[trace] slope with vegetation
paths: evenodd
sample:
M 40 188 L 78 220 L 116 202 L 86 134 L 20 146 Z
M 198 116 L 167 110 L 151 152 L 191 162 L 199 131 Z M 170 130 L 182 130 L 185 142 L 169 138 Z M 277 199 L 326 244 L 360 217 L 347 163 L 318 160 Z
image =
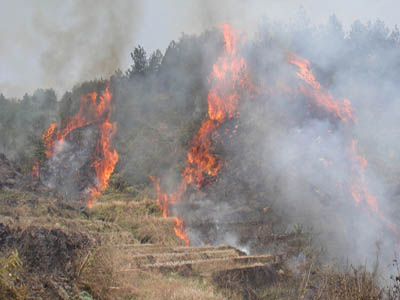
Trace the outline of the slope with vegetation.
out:
M 287 299 L 394 299 L 400 298 L 399 277 L 395 277 L 391 291 L 383 288 L 376 273 L 363 267 L 335 268 L 324 263 L 324 252 L 317 247 L 313 234 L 305 231 L 301 225 L 292 226 L 276 204 L 281 194 L 270 177 L 269 168 L 263 170 L 257 167 L 266 150 L 258 144 L 260 135 L 273 134 L 273 117 L 268 124 L 259 124 L 272 112 L 255 100 L 250 105 L 240 106 L 241 117 L 225 125 L 220 134 L 228 127 L 237 129 L 236 138 L 214 147 L 213 151 L 227 160 L 217 185 L 207 187 L 207 198 L 200 193 L 193 196 L 189 205 L 199 210 L 197 198 L 232 205 L 233 209 L 226 219 L 235 221 L 218 224 L 196 216 L 190 221 L 205 244 L 217 244 L 220 227 L 239 236 L 236 244 L 250 245 L 252 254 L 247 256 L 244 251 L 228 246 L 194 246 L 186 249 L 174 232 L 174 219 L 161 217 L 150 175 L 161 178 L 167 188 L 176 185 L 185 164 L 188 145 L 207 111 L 208 76 L 223 47 L 223 41 L 218 31 L 210 31 L 197 36 L 183 35 L 179 41 L 171 43 L 163 55 L 158 49 L 148 59 L 144 49 L 139 46 L 132 52 L 133 66 L 126 73 L 118 71 L 109 79 L 113 96 L 113 119 L 118 123 L 118 130 L 113 142 L 120 158 L 108 188 L 89 210 L 80 199 L 64 200 L 60 191 L 65 183 L 62 177 L 52 190 L 30 177 L 33 165 L 37 160 L 46 164 L 42 134 L 51 122 L 64 122 L 79 109 L 81 95 L 103 89 L 107 82 L 100 80 L 81 83 L 58 99 L 53 90 L 39 90 L 20 99 L 7 99 L 0 94 L 0 149 L 7 157 L 0 155 L 0 298 L 9 299 Z M 283 43 L 310 58 L 317 67 L 317 76 L 326 87 L 333 85 L 337 69 L 342 68 L 361 82 L 363 78 L 357 74 L 363 74 L 380 82 L 381 78 L 397 79 L 398 66 L 386 65 L 383 56 L 397 57 L 393 49 L 399 46 L 400 36 L 397 29 L 391 32 L 380 22 L 367 25 L 356 22 L 346 36 L 337 20 L 332 17 L 325 29 L 299 28 L 285 33 L 287 38 Z M 276 63 L 274 58 L 259 59 L 281 46 L 267 30 L 262 32 L 259 40 L 244 50 L 253 77 L 264 74 Z M 365 152 L 370 151 L 371 165 L 383 177 L 393 203 L 399 197 L 398 180 L 375 155 L 372 146 L 365 144 Z M 333 35 L 343 45 L 341 54 L 333 53 L 325 46 Z M 303 47 L 304 41 L 317 46 L 313 51 Z M 390 93 L 391 87 L 386 86 L 385 92 Z
M 340 272 L 332 268 L 322 266 L 316 251 L 312 249 L 309 236 L 299 229 L 290 234 L 275 237 L 274 243 L 286 249 L 281 255 L 264 255 L 248 256 L 244 252 L 229 246 L 184 247 L 173 231 L 174 223 L 173 218 L 163 218 L 156 202 L 144 194 L 133 194 L 130 187 L 122 188 L 115 178 L 105 194 L 88 210 L 79 203 L 65 203 L 55 192 L 21 177 L 17 167 L 3 157 L 0 162 L 0 175 L 5 175 L 0 183 L 2 187 L 0 194 L 0 250 L 2 255 L 0 261 L 0 294 L 6 299 L 298 299 L 380 299 L 384 291 L 378 287 L 376 277 L 364 269 L 350 269 Z M 295 254 L 300 252 L 306 255 L 300 260 Z M 14 185 L 10 185 L 10 178 L 14 179 Z

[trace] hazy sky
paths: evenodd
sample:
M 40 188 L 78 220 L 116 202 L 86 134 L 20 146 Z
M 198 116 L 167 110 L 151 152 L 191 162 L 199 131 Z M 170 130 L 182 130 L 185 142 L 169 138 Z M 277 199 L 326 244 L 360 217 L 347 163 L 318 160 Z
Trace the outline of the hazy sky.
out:
M 101 0 L 58 0 L 0 0 L 0 84 L 0 92 L 8 96 L 20 96 L 37 88 L 55 87 L 59 94 L 81 80 L 107 77 L 118 67 L 124 70 L 128 68 L 130 63 L 130 52 L 136 44 L 141 44 L 149 52 L 159 47 L 163 52 L 171 40 L 179 38 L 182 32 L 193 33 L 227 22 L 231 23 L 247 31 L 253 31 L 264 17 L 274 20 L 288 20 L 294 17 L 302 6 L 314 24 L 325 23 L 330 15 L 334 14 L 348 27 L 356 18 L 364 22 L 369 20 L 374 21 L 379 18 L 391 27 L 397 24 L 399 2 L 394 0 L 353 0 L 349 1 L 297 0 L 158 0 L 117 0 L 113 1 Z

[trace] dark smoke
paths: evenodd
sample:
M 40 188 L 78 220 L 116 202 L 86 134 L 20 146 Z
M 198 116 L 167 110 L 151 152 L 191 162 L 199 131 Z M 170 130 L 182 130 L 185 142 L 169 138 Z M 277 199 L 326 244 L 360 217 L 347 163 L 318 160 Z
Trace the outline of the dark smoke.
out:
M 121 62 L 132 42 L 133 35 L 140 19 L 140 5 L 133 1 L 121 1 L 113 2 L 92 0 L 94 1 L 75 2 L 68 10 L 64 17 L 65 23 L 61 24 L 53 24 L 46 21 L 39 10 L 33 20 L 35 28 L 48 45 L 41 58 L 41 63 L 44 80 L 54 87 L 63 89 L 68 84 L 101 76 L 108 77 L 121 66 Z

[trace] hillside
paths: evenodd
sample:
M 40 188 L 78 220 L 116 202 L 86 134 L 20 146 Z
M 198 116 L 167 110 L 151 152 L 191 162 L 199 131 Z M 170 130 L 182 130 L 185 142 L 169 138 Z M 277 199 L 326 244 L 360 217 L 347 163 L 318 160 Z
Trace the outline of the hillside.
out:
M 0 165 L 1 191 L 0 221 L 1 273 L 8 272 L 0 281 L 0 294 L 7 299 L 269 299 L 286 299 L 303 295 L 305 299 L 357 299 L 353 297 L 367 297 L 362 299 L 378 299 L 379 289 L 371 275 L 362 270 L 347 273 L 336 273 L 328 267 L 324 269 L 319 263 L 317 253 L 312 250 L 309 237 L 299 229 L 295 232 L 284 235 L 272 235 L 268 240 L 269 245 L 273 244 L 281 250 L 279 254 L 262 254 L 250 255 L 231 246 L 200 246 L 184 247 L 182 241 L 174 234 L 174 218 L 163 218 L 156 202 L 147 198 L 109 189 L 89 211 L 79 202 L 67 204 L 53 191 L 28 178 L 23 178 L 14 164 L 2 157 Z M 302 260 L 297 257 L 300 252 L 305 254 Z M 157 283 L 157 289 L 152 288 Z
M 390 30 L 380 21 L 364 25 L 356 21 L 347 33 L 335 17 L 321 28 L 278 25 L 262 27 L 253 41 L 229 24 L 197 35 L 182 35 L 178 41 L 172 41 L 163 54 L 159 49 L 148 55 L 143 47 L 137 45 L 131 54 L 133 66 L 124 72 L 117 70 L 110 78 L 81 82 L 59 98 L 54 90 L 39 90 L 20 99 L 8 99 L 0 94 L 0 157 L 0 298 L 11 299 L 327 299 L 398 299 L 400 294 L 396 252 L 399 246 L 400 146 L 395 125 L 399 115 L 398 89 L 400 36 L 397 28 Z M 335 37 L 335 50 L 330 42 Z

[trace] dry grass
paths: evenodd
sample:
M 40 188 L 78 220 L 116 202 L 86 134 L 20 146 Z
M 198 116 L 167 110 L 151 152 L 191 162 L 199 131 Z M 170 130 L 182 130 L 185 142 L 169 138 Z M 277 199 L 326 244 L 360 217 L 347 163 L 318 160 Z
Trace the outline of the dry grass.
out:
M 167 275 L 149 271 L 125 271 L 127 264 L 132 260 L 128 253 L 121 250 L 121 245 L 137 243 L 150 243 L 171 246 L 184 245 L 176 236 L 173 229 L 175 223 L 172 218 L 162 218 L 157 203 L 143 196 L 139 199 L 128 194 L 110 192 L 96 202 L 86 216 L 78 210 L 66 207 L 60 208 L 56 201 L 21 192 L 2 192 L 0 196 L 0 219 L 5 224 L 17 224 L 23 228 L 33 225 L 38 225 L 48 228 L 60 228 L 67 231 L 84 232 L 102 242 L 102 247 L 83 253 L 78 263 L 77 276 L 83 290 L 88 291 L 93 299 L 125 299 L 242 299 L 289 299 L 366 300 L 385 299 L 396 300 L 400 299 L 399 277 L 395 277 L 392 291 L 383 293 L 373 273 L 369 273 L 363 268 L 349 268 L 344 271 L 336 271 L 332 268 L 322 267 L 313 254 L 307 254 L 307 262 L 296 272 L 284 274 L 285 280 L 280 280 L 263 289 L 257 290 L 239 288 L 238 291 L 216 290 L 214 284 L 196 277 L 183 277 L 176 275 Z M 314 252 L 302 249 L 303 253 Z M 12 203 L 19 203 L 14 208 Z
M 134 235 L 141 243 L 145 243 L 160 244 L 168 246 L 175 246 L 184 245 L 184 241 L 183 241 L 177 237 L 174 231 L 175 222 L 173 218 L 162 218 L 152 217 L 143 217 L 130 220 L 126 223 L 132 231 Z
M 215 290 L 212 285 L 204 281 L 191 278 L 186 278 L 170 275 L 164 275 L 156 273 L 143 273 L 131 274 L 129 279 L 134 279 L 138 286 L 136 289 L 136 294 L 139 299 L 182 300 L 196 300 L 200 299 L 202 300 L 225 299 L 222 295 Z
M 293 274 L 289 268 L 284 280 L 280 280 L 261 290 L 241 289 L 246 293 L 242 295 L 240 289 L 236 291 L 228 291 L 223 289 L 215 290 L 213 284 L 202 281 L 195 277 L 187 278 L 156 273 L 149 271 L 124 271 L 129 260 L 125 252 L 118 250 L 118 239 L 107 242 L 108 248 L 104 247 L 91 254 L 82 271 L 81 278 L 85 286 L 96 299 L 224 299 L 224 295 L 230 299 L 246 297 L 250 299 L 284 299 L 373 300 L 383 299 L 383 294 L 373 273 L 368 272 L 365 268 L 348 268 L 344 271 L 336 271 L 330 267 L 323 267 L 318 258 L 318 254 L 313 249 L 307 252 L 307 261 Z M 138 242 L 160 244 L 168 246 L 182 245 L 181 241 L 175 235 L 173 229 L 175 223 L 173 219 L 161 218 L 159 210 L 155 201 L 144 199 L 140 201 L 130 201 L 120 198 L 113 200 L 109 194 L 107 201 L 97 201 L 90 212 L 90 219 L 112 222 L 131 234 Z
M 77 272 L 78 277 L 83 289 L 88 290 L 94 299 L 106 300 L 111 299 L 152 299 L 179 300 L 202 299 L 206 300 L 210 299 L 225 299 L 222 295 L 215 290 L 212 284 L 202 280 L 194 278 L 184 278 L 177 275 L 167 275 L 159 273 L 155 271 L 126 271 L 126 258 L 116 245 L 113 247 L 103 247 L 95 250 L 82 257 Z
M 331 300 L 398 300 L 399 298 L 389 297 L 388 291 L 383 289 L 379 284 L 375 272 L 370 272 L 364 267 L 355 268 L 350 266 L 340 270 L 331 266 L 327 266 L 323 264 L 318 260 L 314 258 L 299 266 L 288 275 L 285 281 L 281 281 L 277 282 L 266 289 L 258 290 L 256 299 L 288 299 Z
M 21 300 L 26 298 L 27 294 L 27 289 L 24 287 L 22 278 L 23 270 L 22 262 L 20 259 L 17 251 L 14 251 L 0 257 L 0 299 L 12 299 Z
M 131 217 L 142 216 L 161 216 L 161 212 L 156 202 L 156 201 L 145 199 L 139 202 L 131 200 L 132 201 L 117 199 L 119 200 L 110 200 L 106 202 L 100 201 L 96 201 L 90 211 L 90 215 L 99 219 L 107 221 L 118 221 L 118 219 L 127 216 Z
M 355 268 L 351 267 L 346 270 L 339 272 L 331 271 L 324 274 L 322 282 L 315 299 L 342 300 L 378 300 L 382 298 L 384 292 L 382 288 L 379 287 L 377 279 L 374 273 L 368 272 L 365 267 Z
M 389 286 L 387 294 L 388 294 L 388 299 L 391 300 L 399 300 L 400 298 L 400 267 L 398 259 L 396 254 L 396 257 L 393 262 L 394 271 L 394 275 L 391 276 L 391 281 L 392 279 L 391 285 Z
M 83 288 L 89 290 L 94 297 L 98 299 L 112 299 L 112 287 L 117 283 L 116 272 L 113 262 L 114 258 L 113 251 L 107 248 L 98 248 L 91 251 L 82 256 L 78 264 L 77 273 L 77 277 Z
M 175 225 L 173 218 L 161 218 L 161 212 L 155 200 L 145 199 L 139 202 L 135 201 L 109 200 L 107 201 L 96 201 L 89 213 L 91 219 L 111 222 L 117 225 L 122 229 L 130 233 L 134 239 L 142 243 L 154 243 L 172 246 L 184 244 L 175 234 L 173 229 Z

